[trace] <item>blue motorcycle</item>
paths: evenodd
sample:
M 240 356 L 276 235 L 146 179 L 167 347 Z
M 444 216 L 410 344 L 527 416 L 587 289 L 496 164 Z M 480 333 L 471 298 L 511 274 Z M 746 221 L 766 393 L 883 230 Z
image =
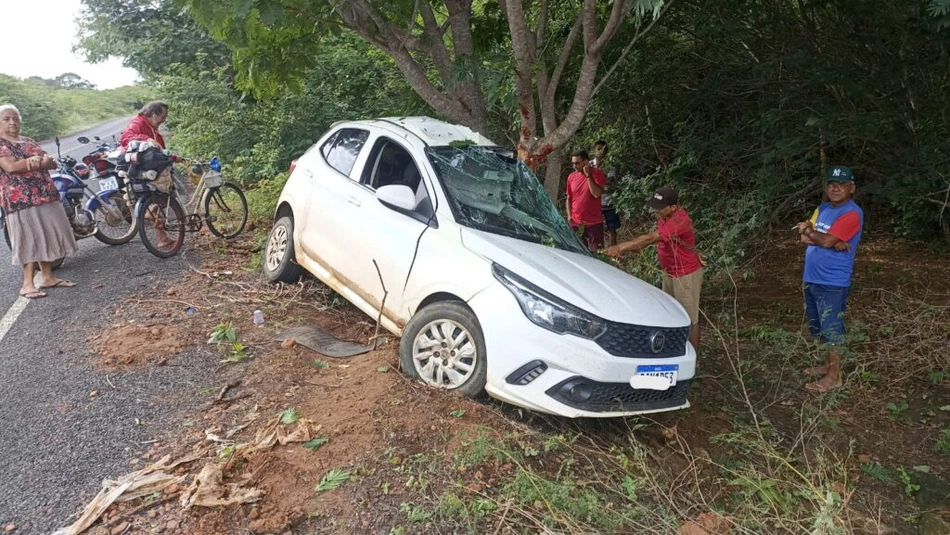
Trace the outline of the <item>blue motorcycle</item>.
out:
M 104 243 L 111 245 L 117 245 L 129 242 L 137 234 L 137 227 L 132 208 L 119 188 L 115 177 L 104 177 L 98 181 L 99 191 L 94 191 L 85 183 L 92 178 L 89 167 L 71 157 L 62 157 L 60 151 L 60 141 L 58 136 L 55 140 L 57 147 L 57 158 L 58 168 L 50 173 L 76 240 L 93 236 Z M 0 208 L 0 225 L 9 248 L 10 241 L 5 219 L 5 213 Z M 59 267 L 63 260 L 54 261 L 54 267 Z

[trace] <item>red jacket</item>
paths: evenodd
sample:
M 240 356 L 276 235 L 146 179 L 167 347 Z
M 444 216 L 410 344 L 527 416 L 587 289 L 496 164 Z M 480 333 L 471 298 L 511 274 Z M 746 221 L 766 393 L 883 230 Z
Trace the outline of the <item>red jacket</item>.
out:
M 162 149 L 166 148 L 164 139 L 157 129 L 152 126 L 144 115 L 139 114 L 133 119 L 122 133 L 120 139 L 120 143 L 123 148 L 127 148 L 128 144 L 133 140 L 145 141 L 149 139 L 153 139 L 160 145 Z

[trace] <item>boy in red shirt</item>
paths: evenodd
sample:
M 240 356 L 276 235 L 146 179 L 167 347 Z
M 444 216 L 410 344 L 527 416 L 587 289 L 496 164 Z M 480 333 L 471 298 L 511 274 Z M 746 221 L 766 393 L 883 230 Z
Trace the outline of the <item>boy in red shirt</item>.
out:
M 588 153 L 584 150 L 579 150 L 572 153 L 571 161 L 574 171 L 567 177 L 567 199 L 566 208 L 571 228 L 576 231 L 582 224 L 584 228 L 583 241 L 593 253 L 604 246 L 604 222 L 600 199 L 606 182 L 606 176 L 602 170 L 591 165 Z
M 658 220 L 656 230 L 609 248 L 604 252 L 608 255 L 616 257 L 627 251 L 638 251 L 656 242 L 658 260 L 665 273 L 662 284 L 663 291 L 674 297 L 687 311 L 691 320 L 690 342 L 698 352 L 700 342 L 699 309 L 700 294 L 703 278 L 703 264 L 695 249 L 695 233 L 692 221 L 687 213 L 678 203 L 678 193 L 671 187 L 662 187 L 647 201 L 647 205 L 656 213 Z

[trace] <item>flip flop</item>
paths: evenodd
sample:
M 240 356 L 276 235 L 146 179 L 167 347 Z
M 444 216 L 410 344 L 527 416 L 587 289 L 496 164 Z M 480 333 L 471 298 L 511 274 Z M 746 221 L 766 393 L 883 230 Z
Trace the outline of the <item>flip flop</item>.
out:
M 805 389 L 812 392 L 821 393 L 826 393 L 843 386 L 841 379 L 829 385 L 822 384 L 820 380 L 805 385 Z
M 29 292 L 23 293 L 22 291 L 19 295 L 22 297 L 29 299 L 35 299 L 44 298 L 48 295 L 47 293 L 37 290 Z
M 47 289 L 60 287 L 64 288 L 68 288 L 75 287 L 76 283 L 66 280 L 61 279 L 52 285 L 42 285 L 38 288 L 43 289 Z

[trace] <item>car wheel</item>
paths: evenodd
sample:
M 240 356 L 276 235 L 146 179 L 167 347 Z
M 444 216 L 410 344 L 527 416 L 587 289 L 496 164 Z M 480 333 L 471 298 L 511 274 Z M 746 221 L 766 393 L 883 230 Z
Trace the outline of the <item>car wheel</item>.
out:
M 264 253 L 263 270 L 266 279 L 271 282 L 279 282 L 292 283 L 298 281 L 302 273 L 301 267 L 296 263 L 293 240 L 293 220 L 287 215 L 277 220 L 270 233 Z
M 467 396 L 475 398 L 483 394 L 486 381 L 486 351 L 483 333 L 479 323 L 473 312 L 461 303 L 446 301 L 430 305 L 415 314 L 405 328 L 400 345 L 400 365 L 404 372 L 410 377 L 433 387 L 460 391 Z

